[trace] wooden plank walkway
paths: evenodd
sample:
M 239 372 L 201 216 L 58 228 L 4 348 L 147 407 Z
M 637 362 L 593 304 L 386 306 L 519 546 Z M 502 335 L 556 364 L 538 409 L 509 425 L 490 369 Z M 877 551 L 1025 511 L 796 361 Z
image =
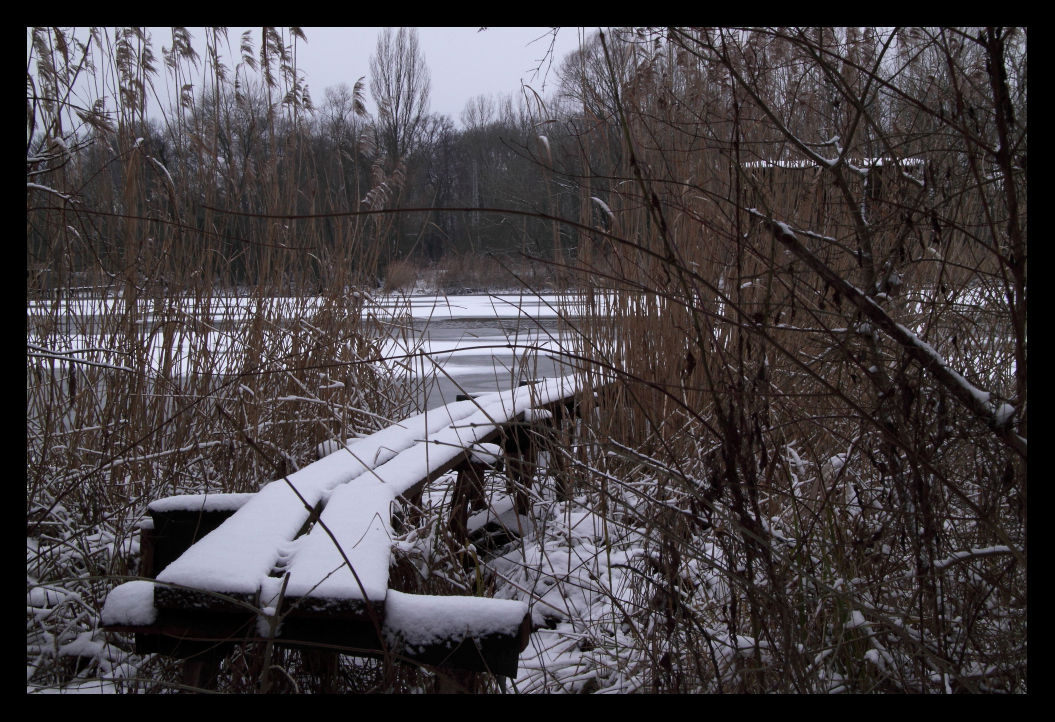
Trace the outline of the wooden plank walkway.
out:
M 265 622 L 282 597 L 283 621 L 273 639 L 288 646 L 327 646 L 370 656 L 385 653 L 404 660 L 515 677 L 519 654 L 527 645 L 531 622 L 523 602 L 469 597 L 434 597 L 404 594 L 388 588 L 393 514 L 402 502 L 419 500 L 424 485 L 453 470 L 459 470 L 449 526 L 464 541 L 468 506 L 478 496 L 486 457 L 479 444 L 502 441 L 511 475 L 529 484 L 535 458 L 528 428 L 539 421 L 571 412 L 581 391 L 574 377 L 542 380 L 510 391 L 487 394 L 423 413 L 353 442 L 303 469 L 266 485 L 257 494 L 170 497 L 150 504 L 152 529 L 143 529 L 143 561 L 147 577 L 157 570 L 156 581 L 131 581 L 112 590 L 103 608 L 103 623 L 109 630 L 136 633 L 137 652 L 156 652 L 182 658 L 224 656 L 235 642 L 258 641 L 271 635 Z M 526 506 L 526 496 L 521 491 L 516 506 Z

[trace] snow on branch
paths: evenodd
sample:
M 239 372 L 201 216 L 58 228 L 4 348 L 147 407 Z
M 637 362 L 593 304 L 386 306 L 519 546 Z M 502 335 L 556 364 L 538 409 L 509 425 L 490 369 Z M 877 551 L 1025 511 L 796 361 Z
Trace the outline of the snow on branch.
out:
M 69 356 L 65 356 L 53 354 L 27 353 L 27 357 L 50 359 L 79 364 L 99 367 L 135 373 L 135 369 L 120 365 L 115 365 L 73 358 Z
M 1013 554 L 1010 547 L 1001 545 L 984 548 L 972 548 L 966 551 L 957 552 L 945 559 L 935 562 L 934 567 L 940 570 L 959 562 L 968 561 L 976 558 L 996 555 L 1009 554 Z
M 601 209 L 606 213 L 611 223 L 615 223 L 615 218 L 613 213 L 609 207 L 604 201 L 597 197 L 591 195 L 591 200 L 598 204 Z
M 907 328 L 893 321 L 882 308 L 821 261 L 802 244 L 788 225 L 772 219 L 750 208 L 749 213 L 765 222 L 779 242 L 802 260 L 825 281 L 855 305 L 865 317 L 901 345 L 907 354 L 916 360 L 933 375 L 935 379 L 997 434 L 1001 439 L 1024 459 L 1027 455 L 1027 442 L 1007 425 L 1012 414 L 1005 409 L 1006 404 L 994 404 L 990 393 L 971 384 L 928 344 Z
M 66 201 L 74 203 L 80 203 L 77 200 L 52 188 L 37 183 L 27 182 L 27 190 L 40 190 L 54 194 Z

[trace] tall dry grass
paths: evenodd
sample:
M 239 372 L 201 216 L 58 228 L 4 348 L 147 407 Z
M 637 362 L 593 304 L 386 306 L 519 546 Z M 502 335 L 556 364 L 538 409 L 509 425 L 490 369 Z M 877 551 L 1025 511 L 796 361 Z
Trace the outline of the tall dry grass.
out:
M 822 111 L 799 64 L 821 47 L 809 39 L 773 33 L 727 34 L 679 30 L 664 37 L 617 37 L 591 56 L 606 82 L 591 83 L 589 53 L 581 61 L 582 114 L 607 106 L 611 120 L 580 140 L 592 167 L 615 167 L 620 182 L 603 200 L 612 214 L 595 232 L 584 219 L 578 264 L 589 293 L 580 330 L 591 370 L 618 378 L 574 431 L 587 442 L 564 454 L 575 476 L 574 487 L 605 515 L 607 555 L 632 550 L 632 603 L 612 604 L 612 618 L 591 628 L 610 650 L 622 640 L 631 663 L 606 671 L 636 678 L 636 688 L 658 691 L 934 692 L 1026 690 L 1026 463 L 1016 445 L 1005 443 L 1007 423 L 1025 435 L 1024 266 L 1016 267 L 1016 245 L 1025 242 L 1007 218 L 1025 215 L 1024 175 L 1020 168 L 980 183 L 974 166 L 997 162 L 949 120 L 899 137 L 896 127 L 842 141 L 850 158 L 874 157 L 892 146 L 922 165 L 861 176 L 799 160 L 800 168 L 776 167 L 801 134 L 812 141 L 824 133 Z M 979 418 L 902 347 L 783 244 L 766 218 L 787 223 L 826 266 L 871 297 L 887 316 L 924 339 L 972 384 L 992 394 L 991 410 L 1014 407 L 1017 421 Z M 986 108 L 990 141 L 999 148 L 996 116 L 1007 112 L 984 89 L 970 101 Z M 851 64 L 860 47 L 831 41 L 822 51 Z M 917 43 L 936 65 L 950 52 L 939 37 Z M 807 126 L 792 131 L 775 123 L 799 103 Z M 971 71 L 959 54 L 948 64 L 953 89 Z M 851 110 L 866 83 L 832 89 Z M 975 50 L 995 64 L 1003 46 L 983 33 L 989 45 Z M 893 63 L 876 72 L 873 87 L 892 88 Z M 788 97 L 774 78 L 787 70 L 800 94 Z M 621 136 L 619 156 L 604 157 L 613 135 Z M 764 51 L 771 64 L 768 79 L 757 63 Z
M 236 215 L 244 212 L 274 215 L 349 210 L 347 196 L 319 183 L 313 150 L 301 128 L 306 118 L 288 42 L 272 29 L 258 60 L 250 39 L 242 38 L 242 62 L 230 73 L 215 62 L 222 35 L 209 32 L 207 61 L 195 57 L 183 29 L 175 29 L 164 69 L 185 94 L 171 100 L 163 126 L 146 122 L 145 97 L 160 85 L 147 36 L 141 29 L 93 30 L 87 38 L 59 29 L 34 29 L 29 76 L 27 147 L 27 529 L 29 582 L 28 683 L 45 688 L 87 678 L 123 680 L 133 671 L 130 641 L 108 641 L 99 627 L 98 610 L 111 586 L 138 572 L 138 525 L 150 500 L 174 494 L 254 491 L 275 477 L 274 466 L 288 473 L 314 460 L 318 443 L 371 432 L 406 414 L 416 402 L 413 383 L 396 382 L 387 367 L 378 363 L 380 344 L 401 311 L 377 315 L 370 305 L 384 223 L 348 220 L 296 222 Z M 109 82 L 120 92 L 81 107 L 82 94 Z M 172 669 L 160 668 L 152 681 L 163 685 L 177 679 Z M 247 145 L 238 155 L 229 144 L 240 125 Z M 311 194 L 303 193 L 303 178 L 311 178 Z M 190 95 L 189 83 L 208 92 Z

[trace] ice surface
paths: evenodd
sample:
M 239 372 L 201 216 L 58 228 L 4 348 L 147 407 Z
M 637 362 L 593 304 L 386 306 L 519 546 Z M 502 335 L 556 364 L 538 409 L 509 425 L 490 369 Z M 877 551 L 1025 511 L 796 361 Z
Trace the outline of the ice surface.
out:
M 399 311 L 408 310 L 414 318 L 441 321 L 463 318 L 512 318 L 523 317 L 533 319 L 556 317 L 559 297 L 555 295 L 538 296 L 534 295 L 497 294 L 473 296 L 412 296 L 406 305 L 403 298 L 378 298 L 378 306 L 372 306 L 371 310 L 380 313 L 390 309 Z

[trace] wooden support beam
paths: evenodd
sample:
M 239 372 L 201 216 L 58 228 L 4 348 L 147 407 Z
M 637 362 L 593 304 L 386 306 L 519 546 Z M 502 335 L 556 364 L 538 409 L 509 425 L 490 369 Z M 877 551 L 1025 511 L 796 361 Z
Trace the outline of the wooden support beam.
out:
M 462 463 L 458 468 L 458 472 L 453 491 L 448 526 L 452 536 L 459 545 L 464 547 L 467 539 L 467 525 L 470 509 L 476 501 L 484 501 L 484 473 L 488 466 L 484 464 L 475 463 L 470 459 Z
M 198 611 L 159 610 L 157 622 L 149 627 L 108 627 L 108 631 L 135 633 L 137 654 L 155 653 L 195 661 L 217 662 L 230 654 L 235 643 L 264 642 L 257 634 L 254 615 L 221 614 Z M 394 660 L 407 664 L 459 669 L 515 677 L 520 653 L 527 647 L 531 630 L 531 615 L 526 615 L 518 630 L 511 634 L 490 634 L 475 638 L 442 640 L 431 644 L 394 647 L 389 643 L 389 652 Z M 383 648 L 372 623 L 366 620 L 342 619 L 291 615 L 284 620 L 275 644 L 288 648 L 380 658 Z
M 550 447 L 549 462 L 550 468 L 549 473 L 555 479 L 557 498 L 562 501 L 570 501 L 573 497 L 573 487 L 570 475 L 564 458 L 559 449 L 564 447 L 566 440 L 570 441 L 574 437 L 575 417 L 573 412 L 569 412 L 564 404 L 557 406 L 553 413 L 552 421 L 547 434 Z M 564 436 L 564 428 L 568 425 L 568 436 Z M 571 414 L 570 425 L 566 423 L 566 419 Z
M 514 497 L 517 514 L 525 515 L 529 513 L 531 508 L 529 492 L 537 466 L 537 446 L 529 421 L 519 421 L 509 429 L 504 445 L 508 475 L 508 491 Z
M 216 689 L 220 667 L 220 659 L 205 659 L 198 657 L 186 659 L 183 663 L 182 677 L 181 681 L 184 685 L 210 691 Z

